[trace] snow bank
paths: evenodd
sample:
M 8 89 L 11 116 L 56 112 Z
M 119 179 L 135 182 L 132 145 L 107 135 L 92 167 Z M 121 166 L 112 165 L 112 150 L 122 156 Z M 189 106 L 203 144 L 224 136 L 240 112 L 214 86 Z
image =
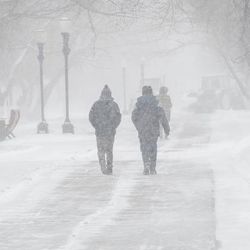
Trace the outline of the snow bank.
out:
M 92 158 L 96 154 L 95 150 L 95 142 L 92 130 L 86 120 L 74 120 L 77 128 L 77 135 L 63 135 L 61 132 L 61 128 L 60 121 L 55 120 L 50 123 L 50 134 L 36 135 L 36 126 L 37 124 L 24 122 L 20 124 L 15 132 L 16 138 L 11 140 L 7 140 L 0 143 L 0 169 L 1 173 L 0 178 L 0 203 L 9 200 L 14 199 L 21 192 L 32 185 L 39 182 L 40 178 L 51 175 L 55 169 L 66 165 L 74 165 L 76 161 L 81 161 L 85 162 Z M 49 185 L 49 180 L 47 184 Z
M 217 149 L 211 151 L 210 160 L 215 173 L 216 195 L 217 234 L 217 238 L 221 243 L 221 249 L 230 250 L 240 249 L 241 250 L 246 250 L 250 249 L 250 240 L 249 236 L 250 228 L 250 167 L 250 132 L 249 128 L 250 120 L 250 113 L 245 111 L 243 112 L 230 111 L 226 112 L 218 112 L 214 114 L 211 121 L 212 135 L 210 148 Z

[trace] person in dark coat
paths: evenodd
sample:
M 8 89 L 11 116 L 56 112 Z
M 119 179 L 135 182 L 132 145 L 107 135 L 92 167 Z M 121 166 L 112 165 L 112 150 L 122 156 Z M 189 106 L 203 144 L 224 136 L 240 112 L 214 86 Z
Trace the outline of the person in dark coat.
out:
M 170 129 L 168 121 L 163 108 L 158 106 L 158 102 L 155 96 L 153 96 L 153 92 L 151 86 L 144 86 L 142 89 L 142 96 L 137 99 L 136 106 L 132 113 L 132 120 L 138 132 L 140 142 L 140 146 L 142 154 L 142 157 L 144 165 L 144 169 L 143 173 L 146 175 L 151 174 L 156 174 L 157 147 L 157 142 L 160 135 L 160 123 L 164 129 L 166 136 L 169 135 Z
M 111 91 L 106 84 L 103 90 L 102 89 L 101 95 L 99 100 L 95 102 L 90 111 L 89 116 L 89 120 L 92 125 L 95 129 L 95 131 L 97 142 L 98 155 L 99 161 L 103 174 L 108 174 L 108 175 L 112 174 L 113 170 L 113 146 L 117 127 L 118 127 L 121 121 L 121 115 L 119 107 L 112 97 Z

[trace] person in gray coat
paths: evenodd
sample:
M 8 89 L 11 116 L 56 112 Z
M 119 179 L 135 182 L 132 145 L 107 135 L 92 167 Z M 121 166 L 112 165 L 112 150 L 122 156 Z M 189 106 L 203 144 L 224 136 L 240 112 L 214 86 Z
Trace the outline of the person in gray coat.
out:
M 99 161 L 103 175 L 104 174 L 112 175 L 113 171 L 113 146 L 117 127 L 118 127 L 121 121 L 121 115 L 120 110 L 118 104 L 114 100 L 111 93 L 109 88 L 106 84 L 101 93 L 100 99 L 94 103 L 90 111 L 89 116 L 89 120 L 92 125 L 95 129 L 95 131 L 97 142 L 98 155 Z
M 160 124 L 161 124 L 167 137 L 169 135 L 170 129 L 168 121 L 163 108 L 158 106 L 158 102 L 156 98 L 153 94 L 152 88 L 149 86 L 144 86 L 142 89 L 142 96 L 137 99 L 136 106 L 132 113 L 132 120 L 138 132 L 138 133 L 144 166 L 143 174 L 147 175 L 152 174 L 156 174 L 157 146 L 158 137 L 160 136 Z
M 171 98 L 168 94 L 168 88 L 164 86 L 162 86 L 159 91 L 159 96 L 158 94 L 157 99 L 159 102 L 159 106 L 162 107 L 165 113 L 169 123 L 170 123 L 171 113 L 172 103 Z M 163 138 L 164 138 L 164 130 L 161 125 L 160 128 L 160 137 Z

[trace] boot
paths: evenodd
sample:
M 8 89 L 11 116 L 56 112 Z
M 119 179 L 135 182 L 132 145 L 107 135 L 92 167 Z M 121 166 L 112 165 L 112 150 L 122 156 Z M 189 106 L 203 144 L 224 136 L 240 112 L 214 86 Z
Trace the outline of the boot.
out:
M 156 172 L 155 168 L 151 168 L 153 169 L 150 169 L 150 175 L 156 175 L 157 174 L 157 170 Z
M 113 173 L 113 167 L 112 166 L 108 166 L 106 169 L 106 174 L 108 175 L 112 175 Z
M 155 160 L 151 160 L 150 169 L 150 175 L 156 175 L 157 174 L 156 169 L 156 161 Z
M 101 159 L 100 164 L 101 168 L 101 172 L 104 174 L 106 174 L 107 170 L 105 161 L 102 161 Z
M 150 169 L 149 165 L 145 165 L 143 173 L 143 175 L 149 175 L 150 173 Z
M 102 172 L 105 176 L 107 174 L 107 170 L 106 166 L 103 166 L 102 164 L 101 169 Z

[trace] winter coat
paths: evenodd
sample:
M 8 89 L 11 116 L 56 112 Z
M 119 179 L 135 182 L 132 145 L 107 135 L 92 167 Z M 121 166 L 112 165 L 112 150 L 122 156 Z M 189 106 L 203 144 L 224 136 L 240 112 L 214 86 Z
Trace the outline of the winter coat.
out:
M 172 108 L 172 104 L 170 96 L 166 94 L 162 95 L 160 93 L 157 98 L 159 102 L 159 106 L 163 108 L 165 112 L 170 110 Z
M 119 125 L 121 121 L 121 114 L 119 108 L 119 106 L 113 100 L 113 98 L 106 99 L 101 97 L 98 101 L 95 102 L 90 111 L 89 116 L 89 120 L 92 125 L 95 129 L 96 136 L 99 137 L 106 137 L 113 136 L 116 134 L 116 130 Z
M 132 120 L 138 132 L 140 138 L 157 138 L 160 134 L 160 124 L 163 126 L 164 130 L 167 135 L 169 134 L 170 130 L 169 124 L 164 111 L 161 107 L 158 106 L 158 102 L 156 98 L 152 95 L 144 95 L 146 96 L 142 96 L 137 99 L 136 107 L 132 113 Z

